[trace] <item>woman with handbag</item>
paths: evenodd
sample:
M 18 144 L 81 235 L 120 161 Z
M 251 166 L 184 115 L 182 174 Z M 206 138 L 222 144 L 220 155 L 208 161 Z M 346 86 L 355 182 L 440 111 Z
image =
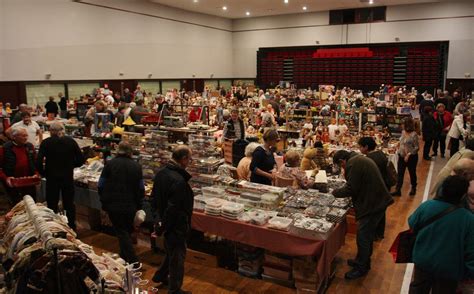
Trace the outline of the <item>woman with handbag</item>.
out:
M 438 190 L 435 198 L 422 203 L 408 219 L 409 227 L 417 234 L 412 253 L 412 258 L 415 265 L 414 278 L 410 286 L 409 294 L 428 293 L 436 294 L 447 293 L 455 293 L 459 281 L 465 278 L 474 278 L 474 214 L 461 206 L 469 186 L 469 182 L 462 177 L 454 175 L 447 178 Z

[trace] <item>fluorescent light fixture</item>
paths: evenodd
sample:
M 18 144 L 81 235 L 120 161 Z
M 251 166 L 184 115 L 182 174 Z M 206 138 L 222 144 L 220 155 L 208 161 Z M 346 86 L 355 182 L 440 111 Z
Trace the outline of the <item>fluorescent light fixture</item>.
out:
M 223 10 L 227 10 L 227 6 L 223 6 L 222 8 Z
M 284 0 L 285 5 L 286 4 L 289 3 L 289 0 Z
M 369 0 L 369 4 L 373 4 L 374 2 L 374 0 Z
M 250 14 L 249 10 L 248 12 L 247 10 L 246 15 L 249 16 Z
M 194 3 L 198 3 L 198 0 L 193 0 Z
M 307 7 L 305 6 L 302 7 L 303 10 L 307 10 Z

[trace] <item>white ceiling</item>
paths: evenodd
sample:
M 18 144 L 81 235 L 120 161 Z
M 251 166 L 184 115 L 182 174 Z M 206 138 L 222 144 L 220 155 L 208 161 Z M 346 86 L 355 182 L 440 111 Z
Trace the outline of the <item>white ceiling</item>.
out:
M 285 4 L 283 0 L 196 0 L 172 0 L 149 0 L 149 1 L 190 11 L 212 15 L 233 19 L 240 18 L 263 16 L 289 14 L 319 11 L 324 11 L 336 9 L 342 9 L 368 7 L 373 5 L 368 4 L 369 0 L 288 0 L 289 3 Z M 448 2 L 452 0 L 374 0 L 374 6 L 385 6 L 409 4 L 437 2 Z M 301 8 L 304 6 L 308 7 L 306 11 Z M 227 6 L 226 12 L 221 8 Z M 251 14 L 246 16 L 247 11 Z

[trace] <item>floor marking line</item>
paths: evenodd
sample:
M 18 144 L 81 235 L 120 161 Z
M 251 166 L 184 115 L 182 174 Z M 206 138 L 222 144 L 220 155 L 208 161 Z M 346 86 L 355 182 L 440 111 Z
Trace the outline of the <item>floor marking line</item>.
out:
M 412 277 L 414 268 L 414 264 L 412 263 L 408 263 L 410 264 L 407 264 L 404 276 L 403 282 L 400 293 L 403 294 L 407 294 L 409 291 L 409 286 L 411 282 Z M 422 202 L 421 203 L 425 202 L 428 199 L 430 190 L 433 173 L 435 162 L 436 161 L 431 161 L 428 176 L 426 181 L 425 186 Z

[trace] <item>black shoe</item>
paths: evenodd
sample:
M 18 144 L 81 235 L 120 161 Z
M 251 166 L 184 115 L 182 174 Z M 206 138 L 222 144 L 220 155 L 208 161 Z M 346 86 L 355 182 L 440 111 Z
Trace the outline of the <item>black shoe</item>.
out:
M 441 154 L 441 158 L 445 158 L 445 154 Z
M 396 190 L 396 191 L 391 193 L 392 196 L 396 197 L 400 197 L 401 195 L 401 190 Z
M 437 157 L 437 153 L 433 153 L 435 154 L 430 155 L 430 157 Z
M 431 159 L 431 157 L 423 157 L 424 160 L 430 161 Z
M 351 267 L 355 267 L 360 265 L 353 259 L 348 259 L 347 261 L 347 265 Z
M 368 271 L 361 270 L 356 268 L 353 268 L 353 269 L 346 273 L 344 277 L 346 278 L 344 279 L 350 280 L 357 279 L 362 277 L 366 275 L 367 275 Z
M 169 282 L 168 278 L 164 278 L 162 277 L 157 273 L 155 273 L 152 279 L 152 281 L 156 283 L 160 283 L 166 286 L 167 286 Z
M 384 236 L 375 236 L 374 240 L 375 242 L 380 241 L 384 239 Z
M 409 194 L 411 196 L 417 195 L 416 194 L 416 188 L 412 188 Z

